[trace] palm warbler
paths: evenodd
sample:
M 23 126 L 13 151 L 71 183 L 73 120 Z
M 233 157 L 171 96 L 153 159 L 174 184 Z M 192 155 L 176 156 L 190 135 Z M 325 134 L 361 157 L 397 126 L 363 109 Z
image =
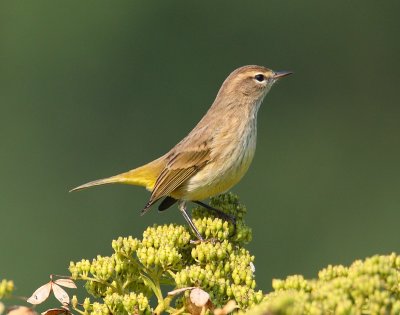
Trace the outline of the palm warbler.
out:
M 226 191 L 239 182 L 248 169 L 254 156 L 256 145 L 256 120 L 258 110 L 266 94 L 277 80 L 290 74 L 286 71 L 276 72 L 262 66 L 251 65 L 239 68 L 234 71 L 226 78 L 209 110 L 191 132 L 168 152 L 156 160 L 127 172 L 87 183 L 70 190 L 74 191 L 98 185 L 117 183 L 143 186 L 151 192 L 150 199 L 143 209 L 142 214 L 161 198 L 165 198 L 159 206 L 159 210 L 165 210 L 178 201 L 178 207 L 186 220 L 195 233 L 199 240 L 204 240 L 186 211 L 186 202 L 191 201 L 197 203 L 217 212 L 223 216 L 221 212 L 201 202 L 202 200 Z

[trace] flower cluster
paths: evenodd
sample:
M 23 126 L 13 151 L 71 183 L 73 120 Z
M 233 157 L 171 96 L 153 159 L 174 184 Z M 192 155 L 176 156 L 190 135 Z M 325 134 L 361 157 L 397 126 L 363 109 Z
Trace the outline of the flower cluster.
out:
M 137 294 L 133 293 L 122 295 L 115 293 L 110 294 L 105 296 L 104 303 L 94 302 L 92 303 L 89 298 L 86 298 L 82 304 L 83 310 L 79 313 L 86 314 L 106 315 L 113 314 L 144 314 L 148 315 L 152 314 L 147 297 L 142 294 L 143 293 Z M 78 308 L 78 301 L 76 296 L 74 296 L 71 301 L 73 307 L 76 309 Z
M 1 299 L 10 295 L 11 295 L 14 289 L 14 285 L 13 281 L 4 279 L 0 281 L 0 299 Z
M 226 193 L 210 200 L 210 206 L 220 210 L 229 216 L 235 219 L 235 225 L 231 222 L 222 219 L 215 213 L 200 206 L 194 209 L 193 210 L 193 220 L 200 233 L 208 238 L 210 238 L 222 241 L 228 238 L 230 242 L 242 245 L 249 243 L 252 239 L 252 233 L 251 228 L 246 225 L 244 221 L 244 217 L 247 212 L 247 210 L 245 206 L 239 203 L 237 195 L 230 193 Z
M 85 280 L 87 292 L 96 298 L 102 298 L 101 302 L 91 302 L 88 298 L 82 305 L 84 314 L 140 314 L 170 312 L 184 311 L 190 294 L 190 287 L 198 287 L 209 294 L 210 302 L 207 307 L 222 307 L 230 300 L 234 299 L 239 307 L 243 310 L 261 301 L 263 296 L 261 291 L 255 291 L 254 266 L 254 258 L 242 245 L 251 241 L 251 229 L 244 224 L 245 207 L 238 202 L 238 198 L 231 193 L 211 199 L 211 206 L 223 211 L 228 216 L 236 216 L 236 227 L 230 222 L 201 207 L 194 209 L 193 218 L 196 225 L 206 240 L 205 242 L 190 242 L 193 238 L 187 227 L 173 224 L 160 226 L 155 225 L 144 230 L 142 239 L 127 237 L 121 237 L 112 242 L 114 253 L 109 257 L 98 256 L 91 261 L 84 259 L 78 262 L 71 262 L 69 269 L 74 280 Z M 182 289 L 183 295 L 163 295 L 162 285 L 167 285 L 171 288 Z M 159 303 L 154 308 L 150 304 L 153 294 Z M 77 299 L 73 298 L 71 302 L 75 308 L 80 307 Z M 171 306 L 175 298 L 175 307 Z
M 361 261 L 356 261 L 349 267 L 339 266 L 329 266 L 319 272 L 318 279 L 308 280 L 298 275 L 288 277 L 284 280 L 273 280 L 273 287 L 275 291 L 267 295 L 264 299 L 265 301 L 248 312 L 252 315 L 263 314 L 286 314 L 290 315 L 305 314 L 315 315 L 330 314 L 400 314 L 400 256 L 392 254 L 384 256 L 374 256 Z
M 256 285 L 254 277 L 254 269 L 253 264 L 254 256 L 251 256 L 248 251 L 243 248 L 238 248 L 226 240 L 220 243 L 201 243 L 192 249 L 191 253 L 194 263 L 185 267 L 175 275 L 175 281 L 178 287 L 184 287 L 197 286 L 208 292 L 214 304 L 220 306 L 226 304 L 230 299 L 234 299 L 240 307 L 245 309 L 260 302 L 263 296 L 261 291 L 254 291 Z

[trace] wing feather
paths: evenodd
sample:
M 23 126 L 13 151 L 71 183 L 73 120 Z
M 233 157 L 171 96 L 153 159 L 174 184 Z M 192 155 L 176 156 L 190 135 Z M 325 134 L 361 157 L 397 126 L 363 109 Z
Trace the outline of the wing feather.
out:
M 210 150 L 206 146 L 202 146 L 201 149 L 195 150 L 188 150 L 181 152 L 172 153 L 166 166 L 160 174 L 156 182 L 149 201 L 144 210 L 145 211 L 154 203 L 161 198 L 169 195 L 191 177 L 195 175 L 200 170 L 209 162 L 210 156 Z

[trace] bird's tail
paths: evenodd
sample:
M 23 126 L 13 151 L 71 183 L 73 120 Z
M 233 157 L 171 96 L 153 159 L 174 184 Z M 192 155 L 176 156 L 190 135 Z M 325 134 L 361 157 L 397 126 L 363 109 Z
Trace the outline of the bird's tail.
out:
M 165 161 L 164 156 L 158 159 L 151 162 L 147 164 L 137 168 L 124 173 L 119 174 L 114 176 L 102 179 L 92 181 L 71 189 L 70 192 L 77 191 L 96 186 L 108 184 L 114 184 L 116 183 L 133 185 L 145 187 L 148 190 L 152 191 L 154 187 L 156 181 L 159 175 L 165 166 Z
M 95 186 L 103 185 L 108 184 L 117 183 L 121 182 L 120 178 L 118 177 L 121 175 L 117 175 L 111 177 L 97 180 L 91 181 L 82 185 L 81 185 L 70 190 L 70 192 L 82 190 L 88 188 Z

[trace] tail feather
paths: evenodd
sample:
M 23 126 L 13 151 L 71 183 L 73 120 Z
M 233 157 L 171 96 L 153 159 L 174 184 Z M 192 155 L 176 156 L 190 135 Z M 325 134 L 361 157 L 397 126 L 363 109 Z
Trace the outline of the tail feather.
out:
M 141 211 L 140 214 L 142 216 L 149 211 L 151 206 L 152 206 L 154 202 L 150 202 L 150 200 Z
M 156 181 L 159 175 L 165 166 L 166 162 L 165 161 L 164 156 L 163 156 L 147 164 L 127 172 L 120 174 L 107 178 L 92 181 L 79 186 L 70 190 L 70 192 L 77 191 L 96 186 L 108 184 L 112 184 L 116 183 L 134 185 L 139 186 L 143 186 L 147 189 L 151 191 L 154 187 Z
M 95 186 L 103 185 L 108 184 L 116 183 L 121 182 L 121 179 L 117 178 L 119 177 L 118 175 L 112 177 L 96 180 L 89 182 L 74 188 L 69 191 L 70 192 L 78 191 Z

